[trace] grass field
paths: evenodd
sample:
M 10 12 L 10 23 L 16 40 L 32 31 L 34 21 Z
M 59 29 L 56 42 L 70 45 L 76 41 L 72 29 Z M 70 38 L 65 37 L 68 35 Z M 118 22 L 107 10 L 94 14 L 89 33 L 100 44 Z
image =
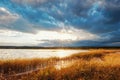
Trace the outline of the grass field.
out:
M 92 49 L 87 52 L 80 53 L 76 54 L 63 58 L 58 58 L 54 57 L 54 58 L 42 59 L 36 58 L 38 59 L 29 59 L 5 60 L 1 60 L 0 63 L 0 80 L 120 80 L 120 50 L 118 49 Z

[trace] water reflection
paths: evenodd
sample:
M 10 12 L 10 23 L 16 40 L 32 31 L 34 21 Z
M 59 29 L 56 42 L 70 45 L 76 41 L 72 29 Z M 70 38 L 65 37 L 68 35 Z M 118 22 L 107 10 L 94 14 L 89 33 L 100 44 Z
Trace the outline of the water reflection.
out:
M 59 70 L 63 68 L 65 68 L 71 66 L 74 62 L 75 64 L 76 60 L 71 60 L 63 61 L 64 60 L 57 62 L 57 65 L 56 63 L 55 68 Z
M 86 52 L 86 50 L 81 50 L 67 49 L 0 49 L 0 59 L 16 59 L 31 58 L 43 58 L 56 57 L 60 57 L 60 58 L 64 57 L 77 53 L 82 52 Z

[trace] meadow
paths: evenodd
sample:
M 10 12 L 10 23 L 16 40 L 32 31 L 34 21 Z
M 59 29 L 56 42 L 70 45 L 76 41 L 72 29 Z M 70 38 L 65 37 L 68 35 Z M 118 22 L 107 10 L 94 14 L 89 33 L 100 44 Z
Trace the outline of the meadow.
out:
M 6 60 L 0 60 L 0 80 L 120 80 L 120 50 L 118 49 L 89 49 L 89 51 L 71 55 L 71 56 L 66 57 L 62 58 L 55 57 L 49 58 L 42 58 L 24 59 Z

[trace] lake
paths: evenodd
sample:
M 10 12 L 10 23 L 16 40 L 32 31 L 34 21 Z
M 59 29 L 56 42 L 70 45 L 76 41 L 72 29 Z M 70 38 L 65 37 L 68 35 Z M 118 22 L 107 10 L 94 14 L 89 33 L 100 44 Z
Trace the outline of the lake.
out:
M 82 52 L 86 52 L 87 50 L 73 49 L 0 49 L 0 60 L 13 59 L 21 59 L 36 58 L 47 58 L 54 57 L 58 57 L 62 58 L 63 57 L 70 56 L 70 55 Z

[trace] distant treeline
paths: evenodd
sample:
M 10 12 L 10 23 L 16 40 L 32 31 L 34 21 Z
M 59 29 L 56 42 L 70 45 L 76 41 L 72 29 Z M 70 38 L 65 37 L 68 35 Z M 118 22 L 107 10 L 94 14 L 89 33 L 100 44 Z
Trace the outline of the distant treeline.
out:
M 98 47 L 94 46 L 94 47 L 89 46 L 75 47 L 45 47 L 31 46 L 0 46 L 0 49 L 120 49 L 120 46 L 115 47 L 109 46 Z

